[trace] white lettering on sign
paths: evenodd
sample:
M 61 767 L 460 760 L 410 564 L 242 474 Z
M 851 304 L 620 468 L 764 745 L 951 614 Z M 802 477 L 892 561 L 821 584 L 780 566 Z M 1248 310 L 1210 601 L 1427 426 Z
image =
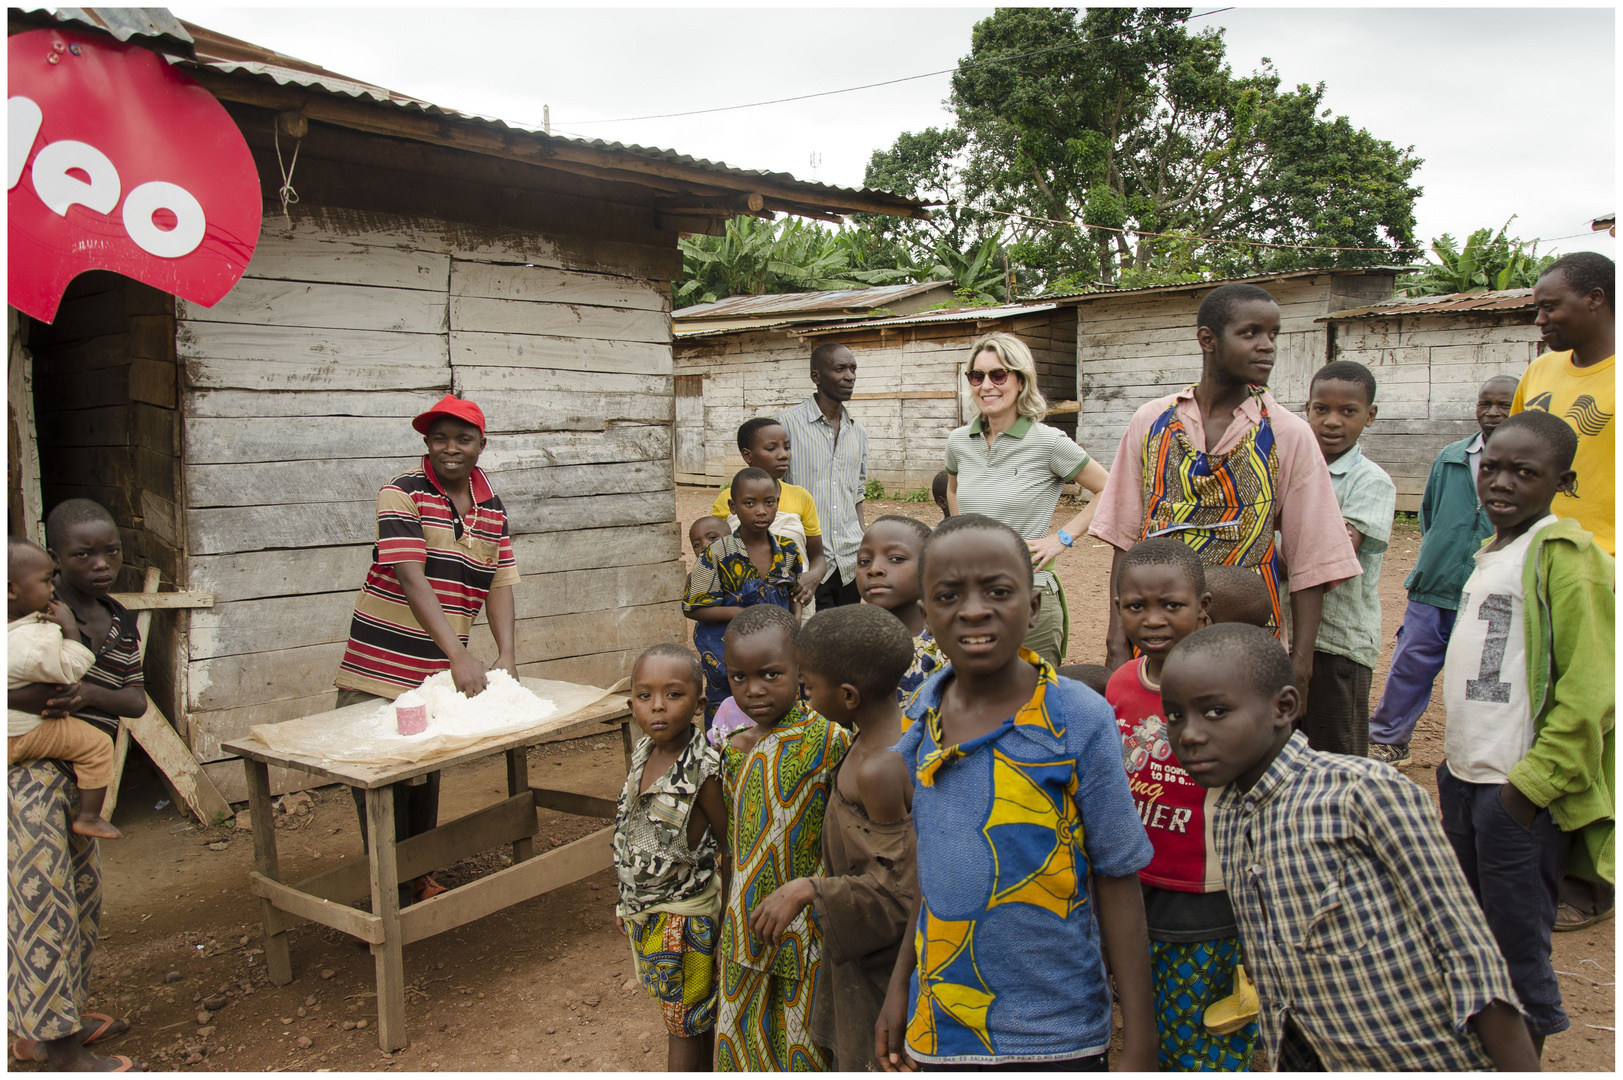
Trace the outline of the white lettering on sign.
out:
M 74 140 L 59 140 L 47 144 L 35 155 L 30 174 L 35 193 L 50 210 L 62 217 L 76 204 L 109 217 L 118 205 L 123 183 L 114 164 L 105 154 L 90 144 Z M 186 256 L 199 247 L 208 225 L 202 206 L 187 189 L 166 181 L 152 181 L 138 185 L 124 199 L 121 217 L 125 231 L 136 245 L 156 257 L 174 259 Z M 8 98 L 8 191 L 17 185 L 43 121 L 42 109 L 29 98 L 20 96 Z M 173 228 L 164 229 L 155 224 L 152 217 L 158 210 L 167 210 L 177 219 Z M 85 174 L 89 181 L 71 174 L 76 171 Z
M 19 183 L 30 152 L 43 120 L 42 110 L 33 100 L 23 96 L 9 97 L 7 131 L 8 153 L 8 192 Z

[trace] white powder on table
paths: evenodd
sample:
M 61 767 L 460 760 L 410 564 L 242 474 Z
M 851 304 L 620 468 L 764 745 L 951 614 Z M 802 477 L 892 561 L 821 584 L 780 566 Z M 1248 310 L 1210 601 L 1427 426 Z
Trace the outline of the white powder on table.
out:
M 559 711 L 553 702 L 539 697 L 500 668 L 487 672 L 486 690 L 470 699 L 457 690 L 451 672 L 443 671 L 429 677 L 418 688 L 405 692 L 397 700 L 382 707 L 376 715 L 382 733 L 399 738 L 415 740 L 441 735 L 471 736 L 491 731 L 523 727 L 546 719 Z M 426 704 L 428 713 L 428 727 L 420 734 L 405 736 L 398 735 L 395 704 Z

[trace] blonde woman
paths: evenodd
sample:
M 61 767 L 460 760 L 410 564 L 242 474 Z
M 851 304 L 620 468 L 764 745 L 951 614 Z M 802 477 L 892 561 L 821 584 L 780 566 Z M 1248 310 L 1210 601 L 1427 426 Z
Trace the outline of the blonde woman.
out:
M 980 416 L 949 434 L 945 454 L 948 506 L 952 514 L 981 514 L 1014 528 L 1026 539 L 1037 569 L 1035 585 L 1042 601 L 1037 620 L 1023 644 L 1056 668 L 1063 662 L 1069 618 L 1057 576 L 1045 568 L 1084 534 L 1098 504 L 1094 500 L 1056 532 L 1048 531 L 1063 485 L 1074 481 L 1096 495 L 1108 480 L 1108 472 L 1062 431 L 1040 423 L 1049 405 L 1038 388 L 1035 364 L 1027 345 L 1012 335 L 999 332 L 984 336 L 972 345 L 966 377 Z

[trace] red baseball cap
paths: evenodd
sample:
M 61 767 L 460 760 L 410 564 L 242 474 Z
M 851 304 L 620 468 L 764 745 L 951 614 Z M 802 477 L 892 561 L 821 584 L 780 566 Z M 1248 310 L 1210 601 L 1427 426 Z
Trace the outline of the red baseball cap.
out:
M 471 401 L 458 398 L 451 394 L 447 394 L 431 408 L 415 417 L 412 422 L 413 429 L 422 434 L 426 434 L 436 418 L 443 416 L 451 417 L 476 426 L 482 435 L 485 433 L 485 417 L 480 407 Z

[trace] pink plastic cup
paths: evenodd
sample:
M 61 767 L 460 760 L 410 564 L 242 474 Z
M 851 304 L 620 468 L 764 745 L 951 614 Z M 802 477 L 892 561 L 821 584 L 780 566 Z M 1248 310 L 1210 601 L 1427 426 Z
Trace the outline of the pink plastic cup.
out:
M 405 706 L 397 705 L 395 709 L 397 722 L 397 730 L 400 735 L 405 736 L 420 734 L 426 730 L 427 722 L 427 705 Z

